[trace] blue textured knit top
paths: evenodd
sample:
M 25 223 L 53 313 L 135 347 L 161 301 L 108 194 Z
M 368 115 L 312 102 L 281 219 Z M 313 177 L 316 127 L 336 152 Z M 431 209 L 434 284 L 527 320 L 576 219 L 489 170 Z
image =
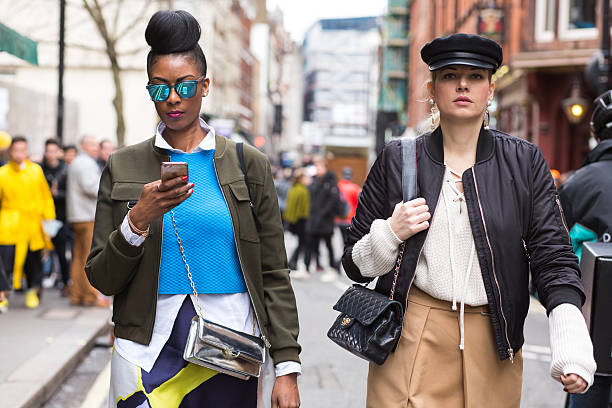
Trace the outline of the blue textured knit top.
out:
M 189 154 L 185 153 L 170 153 L 171 161 L 183 161 L 188 163 L 189 181 L 195 183 L 192 195 L 182 203 L 173 209 L 180 237 L 194 282 L 198 293 L 211 294 L 243 293 L 247 291 L 239 262 L 230 214 L 216 177 L 213 161 L 214 149 Z M 170 211 L 164 215 L 162 250 L 160 267 L 159 294 L 187 294 L 192 292 L 175 234 Z

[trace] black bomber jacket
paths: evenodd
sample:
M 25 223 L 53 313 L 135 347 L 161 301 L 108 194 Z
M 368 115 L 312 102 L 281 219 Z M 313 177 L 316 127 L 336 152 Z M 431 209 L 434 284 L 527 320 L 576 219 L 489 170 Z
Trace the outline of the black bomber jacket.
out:
M 479 135 L 475 165 L 464 172 L 462 179 L 468 213 L 477 255 L 488 300 L 494 334 L 500 359 L 512 358 L 524 344 L 523 329 L 529 306 L 528 284 L 530 271 L 542 302 L 548 313 L 559 304 L 568 303 L 581 307 L 585 298 L 577 259 L 573 252 L 561 205 L 547 164 L 539 148 L 533 144 L 498 131 L 482 129 Z M 358 282 L 366 282 L 372 279 L 362 276 L 352 257 L 352 246 L 370 231 L 370 226 L 375 219 L 386 219 L 390 217 L 396 204 L 402 200 L 401 177 L 402 157 L 400 141 L 396 140 L 387 144 L 372 167 L 360 195 L 356 214 L 350 227 L 342 261 L 348 276 Z M 441 189 L 445 170 L 441 128 L 417 138 L 417 180 L 419 196 L 425 198 L 433 217 Z M 427 229 L 407 239 L 394 298 L 407 307 L 407 295 L 414 279 L 415 269 L 427 235 Z M 378 279 L 375 291 L 389 295 L 394 274 L 388 273 Z

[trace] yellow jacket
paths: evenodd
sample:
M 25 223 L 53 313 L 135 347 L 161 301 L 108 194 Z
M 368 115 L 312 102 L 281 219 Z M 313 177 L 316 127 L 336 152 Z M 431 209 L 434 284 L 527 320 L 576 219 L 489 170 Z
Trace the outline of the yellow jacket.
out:
M 21 169 L 15 162 L 11 161 L 0 168 L 0 245 L 28 245 L 31 252 L 48 247 L 48 240 L 42 228 L 42 220 L 55 219 L 55 209 L 51 193 L 41 167 L 26 159 L 25 168 Z

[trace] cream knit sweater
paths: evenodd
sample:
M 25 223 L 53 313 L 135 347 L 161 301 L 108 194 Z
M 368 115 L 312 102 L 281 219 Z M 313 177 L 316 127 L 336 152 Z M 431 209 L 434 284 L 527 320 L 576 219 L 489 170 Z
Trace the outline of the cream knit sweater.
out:
M 448 168 L 443 186 L 421 255 L 416 267 L 414 284 L 421 290 L 438 299 L 450 301 L 457 300 L 473 306 L 484 305 L 488 303 L 477 256 L 474 257 L 465 288 L 464 284 L 473 242 L 465 201 L 462 195 L 451 187 L 454 182 Z M 552 353 L 551 376 L 559 382 L 561 374 L 575 373 L 579 375 L 591 385 L 596 366 L 594 361 L 592 345 L 583 316 L 577 308 L 570 304 L 561 304 L 551 311 L 549 318 L 550 344 Z M 389 220 L 377 219 L 371 225 L 370 232 L 361 238 L 353 247 L 352 258 L 363 276 L 372 278 L 384 275 L 393 269 L 401 242 L 390 227 Z M 449 234 L 449 216 L 452 223 Z M 451 243 L 453 251 L 451 268 Z

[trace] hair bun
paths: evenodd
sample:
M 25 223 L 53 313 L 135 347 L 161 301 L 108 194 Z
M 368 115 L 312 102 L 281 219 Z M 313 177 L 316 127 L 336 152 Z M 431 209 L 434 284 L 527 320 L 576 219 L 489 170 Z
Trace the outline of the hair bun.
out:
M 192 49 L 197 46 L 201 35 L 201 29 L 197 20 L 189 13 L 183 10 L 172 11 L 168 10 L 163 10 L 155 13 L 150 19 L 145 32 L 145 38 L 154 53 L 159 54 L 181 53 Z

